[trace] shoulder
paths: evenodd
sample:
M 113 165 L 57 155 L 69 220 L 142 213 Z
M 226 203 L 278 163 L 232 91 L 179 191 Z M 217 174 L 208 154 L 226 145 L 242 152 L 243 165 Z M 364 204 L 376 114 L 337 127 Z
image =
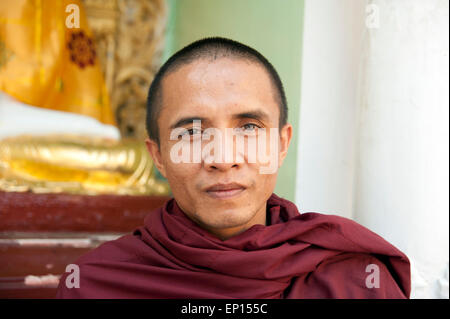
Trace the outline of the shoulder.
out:
M 104 242 L 95 248 L 90 251 L 79 257 L 75 263 L 79 265 L 87 264 L 92 263 L 111 262 L 122 261 L 131 259 L 138 258 L 140 248 L 143 243 L 136 235 L 132 234 L 126 234 L 116 239 Z
M 112 281 L 117 280 L 118 273 L 120 277 L 120 269 L 126 269 L 129 265 L 141 263 L 140 258 L 140 252 L 143 244 L 139 237 L 132 234 L 127 234 L 117 239 L 105 242 L 97 247 L 81 256 L 72 264 L 68 267 L 68 271 L 61 276 L 57 292 L 56 298 L 96 298 L 98 295 L 99 287 Z M 77 288 L 74 284 L 77 280 L 79 284 Z
M 318 265 L 314 272 L 310 273 L 305 279 L 305 283 L 309 286 L 318 287 L 317 292 L 323 298 L 373 299 L 371 298 L 384 299 L 391 299 L 406 298 L 396 280 L 384 261 L 370 254 L 362 253 L 342 253 L 326 259 Z

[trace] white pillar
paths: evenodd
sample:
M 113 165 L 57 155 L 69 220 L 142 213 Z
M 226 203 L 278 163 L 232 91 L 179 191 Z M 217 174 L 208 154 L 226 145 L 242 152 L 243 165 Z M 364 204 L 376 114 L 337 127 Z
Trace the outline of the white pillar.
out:
M 449 54 L 448 38 L 449 22 L 448 18 L 449 0 L 377 0 L 370 2 L 379 8 L 379 27 L 367 30 L 365 41 L 367 47 L 364 63 L 365 67 L 361 99 L 358 159 L 356 173 L 354 218 L 391 242 L 408 255 L 413 263 L 413 297 L 425 298 L 448 297 L 449 223 Z
M 296 194 L 296 202 L 301 212 L 312 211 L 339 215 L 350 218 L 352 217 L 355 151 L 355 136 L 357 109 L 357 84 L 359 73 L 359 63 L 361 55 L 362 35 L 364 28 L 365 2 L 358 0 L 305 0 L 304 9 L 304 17 L 301 80 L 298 156 Z

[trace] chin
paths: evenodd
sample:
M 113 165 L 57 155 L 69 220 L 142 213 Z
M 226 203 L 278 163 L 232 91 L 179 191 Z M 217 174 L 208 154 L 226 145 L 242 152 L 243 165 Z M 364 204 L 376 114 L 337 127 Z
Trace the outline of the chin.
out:
M 253 215 L 249 214 L 249 210 L 242 211 L 239 209 L 232 209 L 218 210 L 216 209 L 213 216 L 215 218 L 210 218 L 210 213 L 209 213 L 205 224 L 212 228 L 221 229 L 228 228 L 232 228 L 242 226 L 248 223 L 252 219 Z

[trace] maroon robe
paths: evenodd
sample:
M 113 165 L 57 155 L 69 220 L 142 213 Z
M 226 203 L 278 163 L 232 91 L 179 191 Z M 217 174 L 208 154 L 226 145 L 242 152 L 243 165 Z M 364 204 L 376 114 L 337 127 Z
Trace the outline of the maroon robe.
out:
M 173 198 L 162 207 L 148 214 L 143 225 L 130 234 L 113 241 L 107 242 L 79 258 L 76 263 L 80 268 L 80 288 L 67 288 L 65 284 L 67 273 L 62 276 L 56 298 L 304 298 L 410 298 L 410 265 L 407 256 L 376 234 L 353 221 L 339 216 L 311 213 L 300 214 L 294 204 L 273 194 L 267 202 L 267 225 L 254 225 L 242 233 L 223 241 L 203 229 L 186 216 Z M 368 288 L 366 281 L 373 284 L 373 269 L 366 273 L 366 267 L 374 263 L 379 271 L 379 287 Z

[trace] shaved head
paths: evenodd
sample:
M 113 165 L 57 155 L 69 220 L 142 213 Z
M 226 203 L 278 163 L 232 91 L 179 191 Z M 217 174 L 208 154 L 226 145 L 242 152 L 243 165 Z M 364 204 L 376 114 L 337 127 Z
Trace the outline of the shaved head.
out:
M 169 74 L 175 71 L 182 66 L 186 65 L 198 60 L 214 61 L 221 58 L 236 59 L 258 64 L 263 67 L 270 79 L 272 85 L 274 97 L 279 107 L 279 124 L 280 130 L 287 122 L 287 103 L 282 83 L 278 74 L 270 62 L 256 50 L 238 42 L 224 38 L 214 37 L 200 40 L 190 44 L 174 54 L 160 69 L 153 80 L 149 90 L 147 102 L 147 109 L 146 126 L 149 137 L 159 144 L 160 142 L 158 120 L 162 107 L 162 86 L 164 78 Z

